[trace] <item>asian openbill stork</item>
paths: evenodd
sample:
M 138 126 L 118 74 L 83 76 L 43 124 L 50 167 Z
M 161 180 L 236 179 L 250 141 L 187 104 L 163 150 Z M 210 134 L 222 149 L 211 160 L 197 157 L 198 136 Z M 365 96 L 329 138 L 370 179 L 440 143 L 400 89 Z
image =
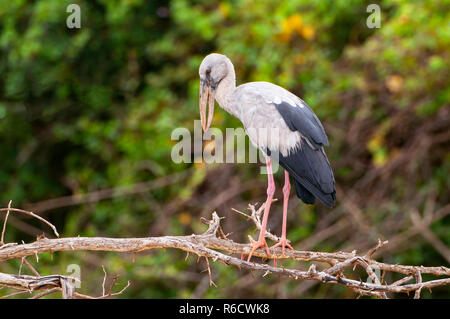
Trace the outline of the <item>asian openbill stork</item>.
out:
M 282 233 L 280 242 L 272 247 L 281 246 L 283 255 L 286 247 L 293 249 L 286 239 L 286 230 L 287 212 L 290 189 L 289 174 L 293 179 L 297 196 L 304 202 L 308 204 L 314 204 L 316 198 L 331 208 L 335 203 L 336 197 L 334 176 L 323 147 L 328 145 L 328 138 L 319 119 L 305 102 L 284 88 L 268 82 L 251 82 L 236 87 L 236 82 L 234 66 L 226 56 L 214 53 L 205 57 L 199 68 L 200 82 L 200 112 L 203 131 L 207 131 L 211 124 L 213 117 L 215 99 L 223 109 L 241 120 L 252 144 L 261 149 L 265 155 L 268 178 L 267 199 L 258 241 L 253 240 L 249 235 L 252 248 L 248 257 L 248 262 L 256 248 L 265 247 L 268 256 L 271 256 L 265 239 L 265 235 L 269 212 L 275 189 L 271 159 L 270 154 L 277 154 L 280 165 L 284 168 L 285 172 Z M 264 129 L 267 136 L 272 136 L 270 131 L 275 129 L 279 138 L 274 140 L 258 138 L 259 129 Z M 208 118 L 206 112 L 206 105 L 209 104 Z

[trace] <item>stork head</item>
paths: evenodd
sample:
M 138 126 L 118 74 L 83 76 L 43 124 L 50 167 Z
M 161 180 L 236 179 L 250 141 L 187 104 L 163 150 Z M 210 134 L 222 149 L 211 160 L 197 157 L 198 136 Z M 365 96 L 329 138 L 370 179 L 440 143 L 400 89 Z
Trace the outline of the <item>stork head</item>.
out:
M 211 124 L 214 112 L 215 94 L 216 89 L 221 81 L 230 73 L 230 64 L 232 68 L 231 61 L 224 55 L 213 53 L 205 57 L 201 64 L 199 69 L 200 83 L 200 114 L 203 131 L 207 131 Z M 207 104 L 209 105 L 208 116 L 206 121 L 206 112 Z

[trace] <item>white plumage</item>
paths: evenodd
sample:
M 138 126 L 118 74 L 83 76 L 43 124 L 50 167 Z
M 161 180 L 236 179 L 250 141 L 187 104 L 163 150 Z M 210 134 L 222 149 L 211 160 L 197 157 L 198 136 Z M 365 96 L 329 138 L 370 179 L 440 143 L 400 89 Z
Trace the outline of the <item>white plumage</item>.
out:
M 233 98 L 228 101 L 233 104 L 227 106 L 233 108 L 241 108 L 238 117 L 242 122 L 251 141 L 255 147 L 259 147 L 264 151 L 268 148 L 274 152 L 279 150 L 284 156 L 288 156 L 290 152 L 295 150 L 300 146 L 301 140 L 301 135 L 299 131 L 291 131 L 275 106 L 275 104 L 281 104 L 283 101 L 288 103 L 293 107 L 299 107 L 300 101 L 295 104 L 295 99 L 300 100 L 288 91 L 276 85 L 266 82 L 250 82 L 237 87 L 233 93 Z

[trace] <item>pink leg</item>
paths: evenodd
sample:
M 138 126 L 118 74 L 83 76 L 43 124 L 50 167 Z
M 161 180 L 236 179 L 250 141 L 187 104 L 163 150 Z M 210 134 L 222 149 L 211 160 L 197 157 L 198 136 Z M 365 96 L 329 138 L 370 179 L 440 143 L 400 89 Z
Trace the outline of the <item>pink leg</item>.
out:
M 285 246 L 293 250 L 292 246 L 287 242 L 286 233 L 287 219 L 288 199 L 289 201 L 290 187 L 289 174 L 285 169 L 285 183 L 283 189 L 284 200 L 283 203 L 283 216 L 282 229 L 282 233 L 280 241 L 275 245 L 271 248 L 274 248 L 280 246 L 282 247 L 282 255 L 284 255 L 285 250 Z
M 263 217 L 263 219 L 259 236 L 258 241 L 254 240 L 249 236 L 251 242 L 252 248 L 248 257 L 247 261 L 250 261 L 252 255 L 255 250 L 261 247 L 264 247 L 268 256 L 270 256 L 269 248 L 265 240 L 265 236 L 268 217 L 272 201 L 275 191 L 275 185 L 272 170 L 271 158 L 266 156 L 266 161 L 268 177 L 267 199 Z

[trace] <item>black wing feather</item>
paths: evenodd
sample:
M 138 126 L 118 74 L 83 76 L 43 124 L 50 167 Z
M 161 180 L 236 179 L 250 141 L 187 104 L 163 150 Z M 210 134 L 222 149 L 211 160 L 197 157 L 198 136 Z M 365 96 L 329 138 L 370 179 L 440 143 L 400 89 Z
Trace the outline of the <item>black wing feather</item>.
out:
M 304 202 L 310 204 L 315 202 L 311 200 L 311 195 L 318 198 L 321 202 L 330 207 L 334 206 L 336 198 L 334 176 L 327 158 L 322 148 L 315 150 L 310 147 L 303 139 L 302 144 L 299 149 L 285 157 L 280 152 L 279 157 L 279 162 L 282 167 L 287 170 L 294 180 L 297 194 Z
M 294 106 L 286 102 L 282 102 L 279 104 L 274 104 L 280 114 L 291 131 L 298 131 L 309 140 L 314 147 L 319 149 L 321 145 L 328 146 L 328 139 L 324 129 L 320 121 L 315 114 L 306 103 L 302 102 L 302 107 L 298 105 Z
M 279 152 L 279 161 L 281 166 L 293 177 L 297 195 L 303 201 L 308 204 L 314 204 L 316 197 L 326 205 L 330 207 L 334 206 L 336 200 L 336 196 L 334 176 L 328 160 L 322 145 L 328 146 L 328 139 L 320 121 L 311 109 L 303 101 L 303 107 L 297 106 L 293 106 L 286 102 L 275 104 L 277 109 L 289 128 L 293 131 L 298 131 L 302 135 L 300 147 L 285 157 Z
M 301 183 L 294 179 L 294 183 L 297 196 L 305 203 L 308 204 L 315 204 L 315 196 L 304 187 Z

